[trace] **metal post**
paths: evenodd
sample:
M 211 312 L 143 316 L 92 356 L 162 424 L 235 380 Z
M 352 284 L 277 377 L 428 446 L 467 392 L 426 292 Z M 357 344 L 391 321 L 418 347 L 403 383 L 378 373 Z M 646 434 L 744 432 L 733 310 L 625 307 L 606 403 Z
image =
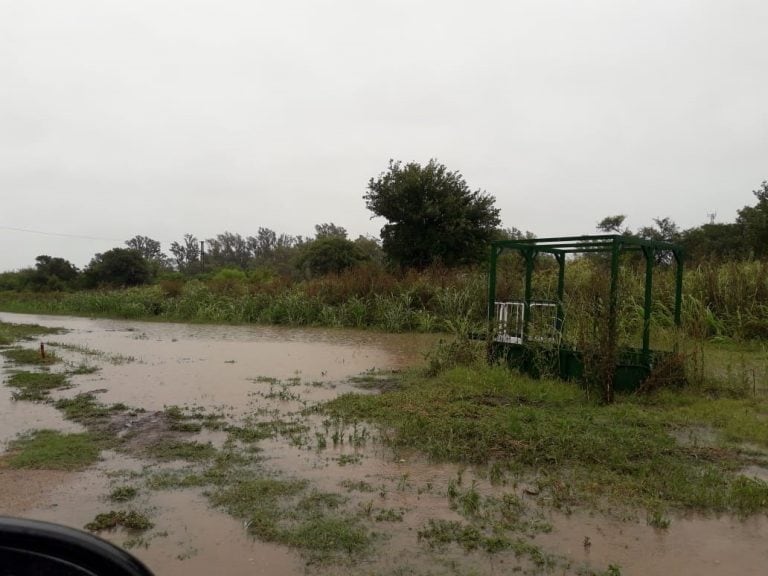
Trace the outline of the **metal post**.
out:
M 652 294 L 653 268 L 655 256 L 655 252 L 653 248 L 643 246 L 642 248 L 646 261 L 645 287 L 644 302 L 644 315 L 642 352 L 644 360 L 647 361 L 650 347 L 650 330 L 652 307 Z
M 525 276 L 524 311 L 522 342 L 523 344 L 527 341 L 529 323 L 530 321 L 530 303 L 532 296 L 532 278 L 535 253 L 530 249 L 525 249 L 523 253 L 525 258 L 526 267 Z
M 673 252 L 676 263 L 676 283 L 675 298 L 674 319 L 676 327 L 680 327 L 681 323 L 682 290 L 683 284 L 683 273 L 684 259 L 683 254 L 680 250 L 676 250 Z
M 562 332 L 564 320 L 564 293 L 565 271 L 565 254 L 561 253 L 559 254 L 554 254 L 559 266 L 557 292 L 557 329 L 562 336 Z
M 493 325 L 495 313 L 496 278 L 498 256 L 502 249 L 492 245 L 491 250 L 489 269 L 488 303 L 487 316 L 490 330 Z
M 610 342 L 615 344 L 616 338 L 617 325 L 618 291 L 619 254 L 619 242 L 614 238 L 611 249 L 611 274 L 609 300 L 609 318 L 608 318 Z

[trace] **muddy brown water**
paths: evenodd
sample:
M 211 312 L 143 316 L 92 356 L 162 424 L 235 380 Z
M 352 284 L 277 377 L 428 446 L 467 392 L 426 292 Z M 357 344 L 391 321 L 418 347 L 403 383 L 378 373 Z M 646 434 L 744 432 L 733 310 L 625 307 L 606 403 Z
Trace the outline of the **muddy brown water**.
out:
M 42 337 L 66 362 L 98 365 L 99 372 L 72 377 L 75 388 L 55 393 L 57 398 L 97 390 L 101 402 L 120 402 L 154 412 L 170 405 L 196 406 L 219 412 L 234 422 L 259 410 L 271 410 L 294 419 L 299 408 L 356 389 L 346 380 L 367 370 L 401 368 L 419 362 L 435 340 L 434 336 L 382 334 L 342 330 L 168 324 L 0 313 L 0 321 L 64 327 L 68 333 Z M 319 489 L 347 495 L 351 506 L 370 510 L 391 509 L 403 512 L 402 522 L 373 523 L 378 535 L 372 555 L 356 565 L 308 566 L 296 551 L 250 538 L 241 522 L 210 506 L 201 490 L 143 491 L 134 506 L 148 511 L 156 527 L 139 543 L 119 531 L 102 535 L 120 545 L 135 545 L 132 549 L 157 575 L 250 574 L 504 574 L 539 570 L 510 553 L 489 554 L 456 550 L 430 550 L 416 535 L 429 519 L 461 520 L 445 496 L 449 481 L 461 478 L 485 494 L 515 493 L 535 504 L 515 485 L 492 486 L 481 471 L 428 462 L 418 454 L 393 451 L 375 440 L 362 446 L 330 445 L 323 450 L 291 445 L 284 437 L 260 442 L 268 466 L 277 474 L 306 479 Z M 658 531 L 642 519 L 625 521 L 579 510 L 568 516 L 543 510 L 554 530 L 532 540 L 562 561 L 549 573 L 574 575 L 586 567 L 599 572 L 611 565 L 621 566 L 621 574 L 762 575 L 768 573 L 768 523 L 764 516 L 741 520 L 729 517 L 673 517 L 670 528 Z M 108 450 L 94 467 L 82 472 L 9 470 L 0 464 L 0 513 L 47 520 L 80 527 L 113 506 L 105 497 L 120 479 L 159 465 Z M 81 426 L 67 421 L 50 405 L 11 401 L 9 388 L 0 385 L 0 447 L 25 430 L 45 428 L 80 432 Z M 300 382 L 280 398 L 267 378 Z M 363 481 L 374 488 L 369 492 L 347 491 L 342 483 Z M 198 437 L 202 441 L 223 442 L 222 433 L 208 432 Z M 315 431 L 323 426 L 320 417 L 304 417 Z M 361 423 L 374 439 L 377 433 L 374 427 Z

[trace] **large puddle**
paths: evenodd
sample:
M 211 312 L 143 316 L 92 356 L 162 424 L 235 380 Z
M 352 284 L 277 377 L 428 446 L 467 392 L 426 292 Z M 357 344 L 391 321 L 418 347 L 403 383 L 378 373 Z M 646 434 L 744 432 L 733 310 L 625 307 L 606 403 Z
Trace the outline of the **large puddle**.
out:
M 731 518 L 673 518 L 669 529 L 659 531 L 642 521 L 621 521 L 579 511 L 567 517 L 547 510 L 537 510 L 553 526 L 553 531 L 530 539 L 559 560 L 556 567 L 537 566 L 508 552 L 493 554 L 458 549 L 432 550 L 417 535 L 430 519 L 461 520 L 445 495 L 457 480 L 485 495 L 511 493 L 535 506 L 523 487 L 491 484 L 483 472 L 427 462 L 416 453 L 396 453 L 375 440 L 378 433 L 360 422 L 360 431 L 370 442 L 329 442 L 322 450 L 278 436 L 258 443 L 266 466 L 276 474 L 309 480 L 319 490 L 340 493 L 351 500 L 349 504 L 374 518 L 379 510 L 399 515 L 394 522 L 370 522 L 377 534 L 375 552 L 358 565 L 311 566 L 294 550 L 250 538 L 241 522 L 210 506 L 202 490 L 143 490 L 136 506 L 150 511 L 155 526 L 143 541 L 131 541 L 119 531 L 102 535 L 122 545 L 127 545 L 158 575 L 249 574 L 504 574 L 516 572 L 570 574 L 602 573 L 611 565 L 620 566 L 621 574 L 765 574 L 768 563 L 768 523 L 763 516 L 742 521 Z M 436 337 L 335 330 L 168 324 L 0 313 L 0 321 L 63 327 L 69 332 L 42 338 L 72 366 L 97 366 L 99 371 L 71 377 L 75 387 L 55 394 L 60 398 L 94 390 L 103 403 L 122 403 L 151 412 L 177 405 L 218 412 L 234 423 L 260 412 L 303 421 L 313 433 L 329 425 L 317 416 L 298 416 L 298 410 L 347 391 L 361 392 L 346 380 L 369 370 L 402 368 L 421 361 Z M 0 513 L 60 522 L 80 528 L 112 505 L 105 498 L 118 479 L 141 474 L 159 465 L 107 450 L 97 465 L 83 472 L 21 471 L 0 467 Z M 49 405 L 12 401 L 10 389 L 0 385 L 0 445 L 29 429 L 52 428 L 69 432 L 82 430 Z M 204 432 L 202 438 L 217 444 L 223 441 L 216 432 Z

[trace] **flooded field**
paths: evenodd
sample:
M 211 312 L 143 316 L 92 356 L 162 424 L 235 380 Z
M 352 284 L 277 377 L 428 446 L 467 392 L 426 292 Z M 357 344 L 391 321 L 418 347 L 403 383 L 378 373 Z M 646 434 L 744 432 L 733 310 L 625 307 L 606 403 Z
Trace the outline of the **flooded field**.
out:
M 576 510 L 569 514 L 538 505 L 536 490 L 520 479 L 496 478 L 486 470 L 429 462 L 417 453 L 394 449 L 384 440 L 387 433 L 365 422 L 335 422 L 312 410 L 315 405 L 344 393 L 373 394 L 367 385 L 376 377 L 420 362 L 436 337 L 335 330 L 168 324 L 0 313 L 0 321 L 65 328 L 65 333 L 45 335 L 21 345 L 35 350 L 41 341 L 61 362 L 51 365 L 50 371 L 68 371 L 71 387 L 51 390 L 49 402 L 14 400 L 12 387 L 0 386 L 0 447 L 5 450 L 21 433 L 48 428 L 70 434 L 98 431 L 104 438 L 99 460 L 81 470 L 13 469 L 0 456 L 0 513 L 53 521 L 81 528 L 106 511 L 136 510 L 150 520 L 152 527 L 138 531 L 121 528 L 99 531 L 101 536 L 129 548 L 157 574 L 360 574 L 385 575 L 456 574 L 765 574 L 768 563 L 768 523 L 763 516 L 741 520 L 730 517 L 674 517 L 667 528 L 649 525 L 644 516 L 622 519 Z M 489 540 L 480 544 L 472 533 L 450 534 L 467 510 L 511 522 L 512 508 L 517 538 L 511 547 L 495 549 Z M 72 417 L 66 401 L 84 400 L 115 409 L 101 420 Z M 258 497 L 265 502 L 251 503 L 262 515 L 241 515 L 240 501 Z M 19 367 L 4 359 L 5 378 Z M 291 502 L 274 519 L 275 502 Z M 317 538 L 328 532 L 343 544 Z M 278 527 L 292 521 L 292 532 Z

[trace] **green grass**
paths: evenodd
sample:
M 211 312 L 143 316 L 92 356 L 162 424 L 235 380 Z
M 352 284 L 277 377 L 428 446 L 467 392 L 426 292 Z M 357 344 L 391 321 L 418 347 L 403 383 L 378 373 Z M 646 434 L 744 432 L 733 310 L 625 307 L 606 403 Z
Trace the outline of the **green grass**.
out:
M 63 413 L 65 418 L 85 425 L 92 425 L 100 422 L 104 422 L 111 414 L 128 410 L 128 407 L 122 404 L 105 405 L 98 402 L 92 393 L 81 393 L 72 398 L 62 399 L 55 402 L 54 406 Z
M 46 372 L 29 372 L 25 371 L 12 373 L 6 380 L 6 385 L 18 389 L 13 394 L 13 400 L 42 401 L 48 398 L 51 390 L 67 388 L 69 386 L 65 374 Z
M 368 550 L 372 542 L 371 536 L 360 524 L 358 518 L 343 511 L 344 498 L 336 494 L 317 492 L 307 492 L 308 486 L 306 481 L 256 477 L 242 479 L 221 487 L 210 495 L 213 504 L 223 508 L 232 515 L 243 520 L 250 533 L 265 541 L 281 543 L 301 549 L 311 561 L 328 561 L 340 555 L 359 555 Z
M 133 486 L 121 486 L 112 490 L 108 496 L 111 501 L 116 502 L 125 502 L 134 499 L 138 494 L 138 489 Z
M 171 438 L 164 438 L 152 444 L 147 447 L 146 451 L 149 456 L 159 461 L 163 461 L 184 460 L 192 462 L 199 462 L 212 459 L 217 455 L 217 450 L 209 443 L 204 444 L 196 442 L 178 440 Z
M 0 346 L 5 346 L 10 345 L 19 340 L 33 340 L 35 336 L 54 334 L 59 334 L 65 332 L 64 328 L 50 328 L 32 324 L 17 324 L 0 322 Z
M 26 434 L 11 442 L 9 446 L 10 455 L 7 460 L 8 464 L 11 468 L 57 470 L 81 470 L 96 462 L 99 458 L 100 446 L 99 439 L 91 433 L 67 434 L 52 430 L 38 430 Z
M 42 365 L 47 366 L 61 361 L 56 355 L 49 351 L 43 357 L 38 349 L 34 349 L 18 347 L 14 347 L 0 351 L 3 355 L 11 361 L 18 364 Z
M 598 505 L 610 504 L 751 513 L 768 510 L 768 484 L 757 480 L 746 482 L 737 472 L 749 462 L 736 446 L 681 445 L 673 435 L 693 425 L 712 426 L 724 441 L 748 442 L 768 449 L 768 401 L 756 399 L 711 399 L 692 391 L 670 392 L 647 397 L 620 397 L 616 403 L 607 407 L 588 400 L 576 385 L 557 381 L 534 381 L 500 368 L 477 366 L 450 370 L 437 377 L 406 376 L 401 389 L 375 396 L 347 394 L 325 405 L 322 410 L 333 417 L 354 421 L 376 421 L 384 426 L 384 436 L 394 448 L 418 448 L 434 459 L 501 466 L 522 475 L 534 476 L 549 502 L 565 508 L 582 503 Z
M 90 522 L 84 526 L 88 531 L 97 532 L 108 530 L 113 530 L 118 527 L 122 527 L 131 532 L 143 532 L 153 527 L 154 525 L 145 514 L 134 511 L 111 511 L 107 513 L 100 513 Z
M 120 354 L 114 354 L 91 348 L 87 346 L 51 341 L 46 344 L 50 347 L 54 347 L 77 353 L 85 357 L 94 357 L 114 365 L 120 365 L 136 361 L 134 356 L 127 356 Z

